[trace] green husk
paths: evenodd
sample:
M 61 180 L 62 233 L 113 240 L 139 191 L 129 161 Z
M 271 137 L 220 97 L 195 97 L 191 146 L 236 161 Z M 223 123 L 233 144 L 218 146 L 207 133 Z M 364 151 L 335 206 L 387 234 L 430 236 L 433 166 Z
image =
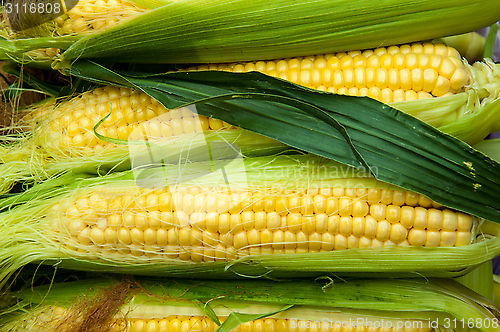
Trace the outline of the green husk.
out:
M 498 32 L 500 27 L 498 23 L 495 23 L 491 25 L 487 35 L 486 40 L 485 47 L 483 55 L 484 58 L 493 58 L 493 55 L 495 47 Z
M 221 0 L 208 2 L 201 0 L 175 2 L 152 10 L 108 30 L 82 37 L 72 36 L 74 43 L 69 45 L 59 37 L 44 39 L 24 39 L 13 41 L 0 41 L 0 48 L 5 49 L 6 56 L 19 57 L 26 51 L 49 47 L 56 47 L 66 51 L 59 57 L 62 66 L 68 65 L 77 58 L 98 58 L 112 62 L 187 63 L 229 62 L 235 61 L 258 60 L 363 49 L 425 40 L 477 30 L 490 25 L 500 19 L 500 11 L 495 0 L 470 1 L 462 0 L 444 0 L 439 2 L 424 0 L 407 1 L 403 7 L 400 2 L 392 1 L 375 2 L 368 0 L 354 2 L 333 0 L 325 1 L 313 0 L 303 1 L 281 0 L 272 2 L 257 0 L 251 2 L 238 0 Z
M 490 301 L 450 280 L 433 279 L 425 280 L 400 280 L 396 279 L 335 281 L 329 277 L 316 279 L 274 282 L 261 280 L 227 281 L 172 280 L 150 279 L 140 280 L 92 279 L 37 287 L 14 294 L 20 300 L 8 315 L 4 315 L 2 332 L 34 331 L 38 323 L 48 322 L 53 326 L 62 320 L 74 330 L 82 325 L 83 318 L 101 317 L 99 310 L 109 309 L 109 305 L 120 310 L 103 322 L 94 320 L 103 325 L 99 328 L 104 329 L 127 319 L 162 319 L 172 315 L 203 316 L 212 318 L 214 312 L 219 317 L 230 317 L 218 327 L 218 332 L 229 332 L 234 325 L 264 317 L 269 317 L 277 319 L 308 320 L 335 325 L 343 323 L 354 326 L 377 322 L 382 325 L 382 319 L 396 326 L 399 321 L 417 320 L 422 322 L 422 326 L 429 326 L 435 328 L 452 327 L 451 331 L 461 331 L 453 327 L 453 321 L 479 321 L 497 322 L 499 313 Z M 60 317 L 53 317 L 51 305 L 69 309 Z M 484 332 L 496 331 L 497 327 L 484 327 L 483 323 L 477 330 Z M 113 302 L 115 294 L 120 294 L 118 306 Z M 106 293 L 108 298 L 102 299 Z
M 473 66 L 475 69 L 471 71 L 474 78 L 474 82 L 469 93 L 473 94 L 473 97 L 468 99 L 467 106 L 465 110 L 466 116 L 459 116 L 458 119 L 452 122 L 445 123 L 439 127 L 440 130 L 467 142 L 472 145 L 484 139 L 490 133 L 500 131 L 500 93 L 500 64 L 494 64 L 491 59 L 485 59 L 484 63 L 477 62 Z M 479 106 L 469 107 L 470 103 L 474 104 L 479 103 Z
M 83 245 L 68 237 L 65 224 L 64 209 L 76 199 L 87 196 L 104 188 L 110 194 L 103 194 L 103 199 L 116 197 L 116 193 L 140 193 L 138 172 L 130 171 L 97 178 L 77 179 L 73 177 L 60 187 L 47 185 L 32 188 L 19 196 L 20 201 L 11 198 L 1 207 L 6 208 L 20 202 L 27 202 L 0 214 L 0 281 L 4 282 L 18 269 L 29 263 L 38 263 L 79 270 L 169 276 L 175 277 L 236 278 L 247 276 L 286 277 L 293 271 L 293 277 L 320 276 L 325 274 L 340 275 L 363 272 L 381 276 L 393 275 L 414 276 L 458 276 L 466 273 L 478 265 L 500 254 L 500 225 L 492 222 L 483 222 L 480 229 L 476 226 L 473 231 L 476 243 L 458 247 L 377 247 L 302 254 L 253 255 L 227 261 L 195 262 L 171 258 L 156 253 L 154 248 L 138 247 L 134 249 L 151 255 L 135 256 L 114 251 L 97 251 L 95 247 Z M 172 192 L 179 186 L 195 185 L 210 188 L 216 183 L 237 192 L 245 192 L 248 188 L 311 189 L 325 187 L 372 188 L 391 189 L 395 187 L 378 181 L 367 173 L 330 161 L 305 155 L 253 158 L 232 161 L 219 167 L 215 164 L 217 172 L 206 172 L 208 163 L 164 166 L 160 169 L 165 173 L 153 173 L 153 189 L 168 181 Z M 59 204 L 56 210 L 51 209 L 55 204 Z

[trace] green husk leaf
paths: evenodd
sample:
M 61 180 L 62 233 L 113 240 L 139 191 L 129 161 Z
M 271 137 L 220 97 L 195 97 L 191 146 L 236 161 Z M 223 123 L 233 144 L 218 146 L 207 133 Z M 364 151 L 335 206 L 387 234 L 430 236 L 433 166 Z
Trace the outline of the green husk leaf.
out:
M 229 332 L 233 329 L 238 327 L 240 324 L 268 317 L 289 309 L 295 305 L 291 304 L 292 305 L 287 305 L 282 308 L 278 310 L 266 313 L 260 314 L 249 314 L 234 312 L 232 312 L 222 324 L 217 328 L 216 332 Z
M 411 1 L 402 6 L 392 1 L 378 2 L 363 0 L 354 3 L 347 1 L 275 1 L 271 3 L 261 0 L 251 2 L 228 0 L 207 2 L 200 0 L 180 1 L 151 11 L 126 24 L 80 40 L 61 56 L 61 61 L 70 61 L 77 58 L 99 58 L 116 61 L 119 54 L 119 62 L 149 62 L 196 63 L 258 60 L 370 48 L 429 39 L 476 30 L 498 20 L 500 13 L 495 3 L 484 0 L 471 6 L 468 1 L 440 1 L 439 6 L 430 1 Z M 474 11 L 479 10 L 480 21 L 475 19 Z M 144 54 L 155 54 L 151 58 Z
M 314 91 L 255 72 L 242 74 L 221 72 L 185 72 L 153 75 L 130 73 L 117 73 L 91 62 L 76 62 L 69 73 L 81 78 L 140 89 L 165 105 L 169 109 L 195 104 L 200 114 L 217 118 L 237 126 L 272 138 L 294 147 L 356 167 L 361 167 L 366 163 L 368 168 L 379 180 L 426 195 L 444 205 L 491 220 L 500 222 L 500 202 L 496 199 L 500 182 L 500 164 L 486 157 L 466 144 L 406 114 L 367 97 L 352 97 Z M 349 139 L 335 126 L 335 122 L 344 127 Z M 417 159 L 420 165 L 414 164 Z
M 498 23 L 494 23 L 496 24 L 491 25 L 487 36 L 484 49 L 483 58 L 488 58 L 492 59 L 493 58 L 493 54 L 498 31 L 500 27 Z
M 495 0 L 478 0 L 473 3 L 465 0 L 444 0 L 437 2 L 426 0 L 414 0 L 406 2 L 404 6 L 395 1 L 374 2 L 369 0 L 361 0 L 356 2 L 332 0 L 309 0 L 305 1 L 281 0 L 270 3 L 264 0 L 247 1 L 237 0 L 219 0 L 208 3 L 202 0 L 180 1 L 160 6 L 171 1 L 135 1 L 150 7 L 161 6 L 105 31 L 84 36 L 71 36 L 75 44 L 67 43 L 68 39 L 55 37 L 42 40 L 36 38 L 2 42 L 6 55 L 19 56 L 24 52 L 49 46 L 67 50 L 61 57 L 61 65 L 69 65 L 73 60 L 81 58 L 99 58 L 114 62 L 189 63 L 224 62 L 268 59 L 362 49 L 419 41 L 478 30 L 499 20 L 500 12 Z

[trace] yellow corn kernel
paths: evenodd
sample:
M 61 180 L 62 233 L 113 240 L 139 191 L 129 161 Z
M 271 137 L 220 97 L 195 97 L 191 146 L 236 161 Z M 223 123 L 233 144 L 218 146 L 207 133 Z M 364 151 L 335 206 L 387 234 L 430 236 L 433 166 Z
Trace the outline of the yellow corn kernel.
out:
M 58 241 L 67 241 L 69 250 L 93 250 L 103 255 L 107 252 L 125 255 L 157 257 L 197 261 L 208 261 L 235 259 L 239 257 L 277 253 L 315 252 L 381 246 L 405 245 L 430 247 L 467 245 L 471 242 L 474 220 L 471 216 L 445 208 L 418 194 L 395 190 L 340 188 L 324 188 L 284 192 L 274 189 L 256 188 L 247 193 L 234 192 L 230 195 L 217 194 L 221 189 L 192 186 L 157 190 L 135 189 L 134 193 L 109 190 L 109 197 L 105 190 L 91 191 L 74 198 L 72 204 L 57 204 L 50 208 L 51 218 L 59 215 L 63 217 L 56 226 L 49 229 Z

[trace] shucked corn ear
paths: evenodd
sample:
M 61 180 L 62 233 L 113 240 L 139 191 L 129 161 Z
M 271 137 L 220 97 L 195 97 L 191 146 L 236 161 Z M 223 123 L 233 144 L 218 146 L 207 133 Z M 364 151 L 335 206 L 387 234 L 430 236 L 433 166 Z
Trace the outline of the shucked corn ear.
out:
M 55 233 L 53 237 L 72 250 L 94 251 L 101 250 L 135 256 L 160 255 L 170 258 L 195 261 L 229 260 L 248 255 L 286 253 L 290 254 L 325 251 L 388 245 L 407 245 L 431 247 L 469 245 L 472 239 L 473 218 L 468 215 L 443 208 L 424 196 L 403 191 L 373 189 L 335 188 L 326 187 L 314 190 L 285 193 L 277 189 L 256 188 L 246 192 L 231 192 L 229 188 L 202 188 L 194 187 L 168 188 L 161 190 L 132 190 L 127 193 L 125 187 L 118 195 L 115 188 L 109 192 L 104 189 L 87 192 L 81 196 L 74 197 L 74 201 L 53 206 L 46 220 L 54 220 L 49 225 Z
M 108 141 L 100 139 L 94 134 L 94 128 L 102 118 L 106 120 L 96 129 L 98 134 L 111 139 L 120 139 L 125 143 L 129 140 L 157 140 L 173 138 L 197 133 L 234 130 L 238 129 L 220 120 L 193 113 L 192 109 L 186 107 L 173 110 L 169 110 L 153 98 L 138 90 L 107 86 L 84 93 L 56 106 L 52 103 L 28 115 L 29 124 L 33 125 L 38 144 L 52 155 L 72 156 L 97 155 L 107 150 L 119 148 L 112 140 Z
M 279 0 L 270 4 L 266 1 L 260 0 L 250 2 L 221 0 L 207 2 L 200 0 L 187 1 L 135 1 L 138 6 L 155 9 L 143 13 L 126 22 L 97 33 L 68 36 L 72 38 L 23 39 L 14 41 L 2 40 L 0 44 L 0 58 L 21 58 L 25 52 L 51 47 L 67 50 L 61 55 L 59 67 L 69 66 L 74 59 L 88 57 L 127 62 L 150 62 L 191 63 L 245 61 L 324 53 L 345 51 L 425 40 L 477 30 L 498 21 L 500 14 L 496 1 L 482 0 L 473 4 L 464 0 L 446 0 L 435 3 L 427 1 L 415 1 L 402 7 L 397 1 L 381 3 L 366 0 L 358 1 L 354 4 L 349 1 L 298 2 L 289 0 Z M 82 15 L 82 19 L 75 19 L 68 30 L 83 30 L 95 25 L 93 18 L 85 20 L 87 15 Z M 84 5 L 83 9 L 97 7 Z
M 2 151 L 0 170 L 3 180 L 0 191 L 7 192 L 16 181 L 42 180 L 70 169 L 77 169 L 95 173 L 97 168 L 103 169 L 128 168 L 130 164 L 130 158 L 138 158 L 141 152 L 148 154 L 150 148 L 145 145 L 133 145 L 139 142 L 150 142 L 173 158 L 170 162 L 177 162 L 182 154 L 188 154 L 190 149 L 209 144 L 241 149 L 245 155 L 270 154 L 286 149 L 283 143 L 233 126 L 220 120 L 197 114 L 195 107 L 185 107 L 173 110 L 169 110 L 155 100 L 139 90 L 107 86 L 102 88 L 98 88 L 57 104 L 54 100 L 49 100 L 43 105 L 30 110 L 24 119 L 18 126 L 21 131 L 26 131 L 28 135 L 21 135 L 21 140 Z M 96 131 L 99 136 L 94 133 L 94 127 L 99 124 Z M 194 152 L 189 158 L 196 158 Z
M 465 91 L 465 86 L 471 82 L 470 75 L 456 50 L 443 44 L 421 43 L 416 43 L 411 45 L 393 46 L 362 51 L 351 51 L 346 53 L 328 54 L 270 61 L 263 61 L 243 63 L 219 64 L 205 65 L 194 67 L 187 70 L 220 70 L 238 72 L 257 71 L 314 89 L 336 93 L 361 96 L 368 96 L 386 103 L 452 95 Z
M 430 254 L 427 250 L 440 249 L 470 252 L 469 247 L 476 248 L 473 266 L 480 255 L 496 253 L 495 245 L 490 243 L 486 252 L 481 251 L 482 244 L 473 244 L 479 226 L 476 218 L 441 206 L 420 195 L 400 190 L 377 181 L 364 172 L 308 156 L 272 157 L 214 162 L 215 172 L 210 172 L 212 163 L 166 166 L 160 169 L 144 169 L 120 175 L 77 181 L 58 195 L 51 193 L 37 194 L 26 203 L 1 216 L 0 243 L 2 261 L 11 267 L 3 269 L 4 275 L 11 272 L 10 268 L 27 262 L 16 259 L 16 255 L 25 250 L 38 253 L 29 256 L 32 261 L 50 261 L 61 258 L 61 267 L 66 265 L 79 269 L 86 264 L 107 264 L 100 267 L 109 270 L 147 266 L 145 270 L 163 268 L 166 275 L 195 263 L 225 266 L 239 259 L 265 257 L 282 254 L 311 259 L 317 254 L 330 261 L 340 259 L 349 251 L 375 255 L 381 260 L 398 252 L 404 257 L 404 252 L 423 250 L 421 255 Z M 414 262 L 415 257 L 407 257 L 412 263 L 376 266 L 372 271 L 421 268 L 421 262 Z M 338 265 L 333 263 L 318 270 L 337 269 Z M 368 247 L 385 247 L 377 251 L 365 251 Z M 357 270 L 361 266 L 351 265 L 350 269 Z M 46 250 L 37 250 L 42 245 Z
M 477 328 L 478 332 L 492 332 L 498 330 L 498 312 L 490 301 L 451 280 L 445 282 L 431 278 L 425 281 L 388 279 L 327 281 L 311 280 L 283 281 L 279 283 L 259 280 L 201 282 L 189 280 L 118 280 L 90 279 L 63 283 L 33 288 L 17 293 L 18 305 L 7 315 L 2 315 L 2 332 L 40 331 L 49 332 L 65 332 L 88 329 L 103 330 L 117 332 L 197 332 L 201 331 L 212 332 L 217 329 L 221 332 L 293 332 L 297 331 L 352 332 L 437 332 L 446 327 L 446 322 L 457 321 L 456 327 L 448 323 L 448 331 L 465 331 L 463 322 L 481 321 Z

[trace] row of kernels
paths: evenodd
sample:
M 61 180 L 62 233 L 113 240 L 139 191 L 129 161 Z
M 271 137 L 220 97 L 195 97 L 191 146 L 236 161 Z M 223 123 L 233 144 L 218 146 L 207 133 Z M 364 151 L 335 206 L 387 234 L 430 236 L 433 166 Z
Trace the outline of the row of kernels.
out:
M 233 246 L 237 249 L 248 246 L 273 244 L 273 249 L 287 243 L 291 249 L 297 243 L 317 243 L 317 245 L 332 243 L 332 238 L 352 237 L 359 238 L 376 239 L 381 242 L 391 241 L 396 244 L 403 243 L 408 238 L 411 245 L 440 246 L 467 245 L 471 239 L 471 232 L 461 231 L 438 231 L 411 229 L 410 231 L 400 223 L 391 224 L 385 220 L 378 222 L 369 217 L 365 218 L 337 217 L 329 217 L 325 232 L 314 224 L 290 225 L 274 229 L 257 229 L 243 230 L 241 224 L 231 224 L 234 220 L 229 221 L 226 228 L 221 232 L 195 227 L 171 228 L 157 228 L 117 227 L 86 227 L 72 228 L 71 235 L 76 236 L 77 240 L 86 245 L 93 243 L 97 245 L 121 243 L 126 245 L 130 244 L 139 245 L 152 245 L 157 244 L 161 246 L 171 245 L 190 246 L 204 245 L 211 246 L 221 243 L 227 246 Z M 321 249 L 328 249 L 322 246 Z
M 445 210 L 427 209 L 420 207 L 414 207 L 403 206 L 400 211 L 400 219 L 402 224 L 407 228 L 422 229 L 426 229 L 436 231 L 440 230 L 449 231 L 454 231 L 471 232 L 473 225 L 473 220 L 472 216 L 462 213 L 446 209 Z
M 329 320 L 330 321 L 320 323 L 316 321 L 300 320 L 293 321 L 285 319 L 281 319 L 265 318 L 241 324 L 238 328 L 232 330 L 231 332 L 430 332 L 432 328 L 422 326 L 429 325 L 424 323 L 420 324 L 406 324 L 408 327 L 374 327 L 378 324 L 371 323 L 367 321 L 366 326 L 359 324 L 344 324 L 346 322 Z M 414 328 L 410 325 L 421 326 L 422 327 Z
M 303 57 L 289 58 L 272 61 L 264 61 L 250 62 L 243 64 L 238 63 L 220 64 L 211 64 L 188 68 L 187 70 L 225 70 L 237 72 L 259 71 L 266 73 L 273 71 L 279 72 L 294 69 L 304 70 L 330 68 L 335 70 L 338 69 L 362 67 L 386 68 L 387 69 L 393 68 L 400 69 L 408 68 L 412 69 L 417 67 L 439 69 L 441 65 L 441 60 L 450 56 L 456 67 L 463 68 L 463 64 L 460 60 L 460 54 L 454 49 L 441 44 L 433 45 L 440 51 L 436 52 L 430 52 L 429 46 L 433 46 L 428 44 L 423 49 L 416 44 L 412 51 L 407 45 L 403 45 L 399 53 L 399 46 L 392 46 L 388 48 L 379 48 L 374 50 L 354 51 L 344 53 L 317 55 Z M 446 72 L 446 68 L 442 71 Z
M 212 332 L 216 330 L 217 326 L 214 322 L 209 319 L 199 316 L 188 317 L 184 316 L 179 316 L 177 317 L 170 317 L 162 319 L 135 319 L 127 320 L 127 325 L 125 329 L 126 332 L 203 332 Z
M 376 69 L 372 68 L 362 68 L 339 70 L 326 69 L 300 70 L 293 70 L 285 72 L 277 72 L 273 71 L 269 73 L 270 76 L 277 77 L 291 82 L 318 90 L 353 95 L 370 96 L 382 101 L 389 100 L 389 102 L 408 99 L 408 100 L 421 99 L 434 96 L 440 97 L 450 93 L 454 82 L 447 78 L 439 75 L 434 69 L 424 69 L 416 68 L 411 70 L 407 69 L 400 70 L 380 68 Z M 387 91 L 397 92 L 395 97 L 389 98 Z M 418 92 L 422 92 L 419 96 Z M 406 92 L 414 91 L 410 93 Z
M 250 245 L 236 249 L 231 245 L 219 243 L 213 246 L 170 245 L 162 246 L 154 244 L 142 245 L 131 241 L 131 244 L 125 244 L 121 243 L 97 245 L 66 241 L 64 242 L 67 248 L 71 250 L 93 254 L 112 255 L 116 253 L 123 255 L 143 256 L 173 259 L 190 260 L 198 262 L 203 261 L 226 260 L 231 260 L 252 255 L 298 254 L 302 254 L 324 252 L 330 252 L 336 250 L 343 250 L 372 247 L 409 246 L 408 240 L 398 244 L 389 240 L 382 242 L 376 238 L 370 239 L 363 237 L 359 238 L 352 236 L 346 237 L 337 233 L 337 235 L 328 237 L 327 241 L 319 241 L 313 237 L 310 241 L 305 242 L 287 243 L 279 243 L 256 245 Z
M 389 241 L 394 244 L 403 244 L 406 240 L 407 230 L 401 226 L 406 235 L 399 234 L 398 225 L 391 225 L 385 222 L 380 222 L 372 229 L 367 229 L 366 234 L 357 235 L 353 235 L 349 227 L 352 225 L 338 225 L 347 229 L 338 231 L 337 229 L 337 233 L 326 232 L 322 233 L 315 232 L 309 233 L 303 231 L 295 232 L 279 230 L 274 231 L 268 230 L 256 231 L 258 230 L 243 231 L 235 234 L 233 238 L 233 245 L 236 250 L 248 247 L 270 246 L 274 249 L 293 249 L 297 248 L 326 251 L 353 248 L 372 246 L 373 240 L 383 243 Z
M 385 103 L 386 103 L 415 100 L 419 99 L 423 99 L 432 98 L 432 95 L 424 91 L 415 92 L 414 90 L 405 91 L 401 89 L 396 90 L 392 90 L 388 88 L 382 89 L 377 87 L 365 88 L 343 88 L 337 89 L 333 87 L 326 88 L 326 87 L 322 85 L 318 87 L 317 86 L 317 90 L 329 92 L 341 95 L 358 96 L 367 96 Z
M 318 212 L 324 211 L 319 207 L 324 205 L 326 200 L 331 197 L 339 199 L 349 198 L 353 201 L 364 201 L 371 205 L 379 203 L 383 204 L 400 206 L 404 205 L 440 208 L 441 205 L 422 195 L 407 191 L 372 189 L 330 188 L 282 191 L 273 189 L 261 188 L 235 191 L 229 196 L 229 188 L 187 186 L 189 187 L 164 187 L 153 190 L 148 190 L 141 188 L 129 188 L 125 194 L 123 188 L 108 188 L 98 191 L 93 191 L 86 196 L 74 199 L 74 204 L 70 204 L 67 209 L 75 209 L 81 212 L 86 210 L 91 206 L 92 208 L 109 206 L 111 210 L 116 209 L 135 208 L 147 210 L 171 211 L 176 205 L 183 206 L 192 201 L 195 211 L 216 212 L 217 200 L 222 200 L 241 203 L 245 211 L 275 211 L 276 200 L 285 199 L 287 206 L 298 204 L 304 200 L 314 205 Z
M 289 213 L 316 214 L 320 213 L 362 216 L 367 214 L 368 204 L 373 204 L 389 202 L 397 206 L 408 204 L 414 205 L 423 204 L 437 208 L 441 206 L 422 196 L 416 196 L 410 193 L 396 191 L 396 195 L 391 191 L 368 191 L 354 198 L 349 197 L 325 196 L 330 193 L 322 189 L 320 194 L 312 195 L 289 194 L 285 196 L 277 194 L 273 195 L 267 195 L 259 193 L 254 195 L 250 193 L 234 194 L 228 195 L 221 193 L 200 194 L 195 192 L 184 194 L 177 192 L 165 192 L 159 195 L 154 193 L 148 195 L 135 198 L 137 208 L 141 208 L 150 211 L 158 210 L 163 212 L 178 211 L 183 211 L 189 215 L 194 212 L 217 212 L 222 213 L 229 212 L 233 214 L 247 211 L 260 212 L 278 212 L 281 216 Z
M 408 241 L 410 245 L 414 246 L 437 247 L 462 246 L 470 244 L 472 240 L 472 232 L 452 231 L 434 231 L 418 229 L 410 229 L 408 236 Z
M 414 43 L 412 44 L 406 44 L 399 46 L 390 46 L 386 48 L 377 48 L 374 52 L 380 55 L 384 54 L 386 52 L 392 54 L 401 53 L 405 54 L 410 53 L 417 53 L 434 54 L 444 56 L 449 56 L 457 58 L 461 57 L 457 50 L 455 48 L 438 43 Z
M 326 208 L 323 213 L 309 214 L 301 214 L 300 208 L 296 208 L 297 212 L 285 213 L 258 211 L 260 212 L 247 211 L 232 213 L 226 209 L 221 213 L 217 211 L 211 212 L 190 212 L 189 214 L 185 211 L 158 211 L 128 210 L 120 212 L 111 211 L 107 214 L 85 213 L 80 213 L 73 206 L 66 215 L 70 229 L 77 229 L 84 221 L 91 225 L 98 225 L 104 221 L 111 227 L 125 227 L 130 228 L 135 227 L 140 229 L 153 228 L 169 228 L 189 225 L 203 229 L 205 228 L 222 233 L 238 231 L 240 228 L 246 230 L 255 229 L 259 230 L 266 229 L 276 229 L 287 227 L 295 231 L 304 227 L 316 229 L 320 231 L 326 231 L 327 220 L 335 220 L 339 218 L 349 218 L 355 220 L 363 220 L 368 211 L 368 203 L 361 201 L 356 201 L 351 205 L 348 198 L 340 199 L 340 209 L 336 198 L 330 197 L 327 201 Z M 329 202 L 334 202 L 330 206 Z
M 438 203 L 433 201 L 426 196 L 409 191 L 391 190 L 386 190 L 372 189 L 369 194 L 368 201 L 370 204 L 379 203 L 390 205 L 390 204 L 400 206 L 404 205 L 413 206 L 419 206 L 427 208 L 430 207 L 439 208 L 443 206 Z
M 213 207 L 219 199 L 235 202 L 242 202 L 244 210 L 257 212 L 262 211 L 270 212 L 275 211 L 276 199 L 294 199 L 307 197 L 308 201 L 312 199 L 317 209 L 328 197 L 342 198 L 346 197 L 358 201 L 365 201 L 370 205 L 380 203 L 390 205 L 403 206 L 401 205 L 441 208 L 442 206 L 423 195 L 408 191 L 375 189 L 331 187 L 290 190 L 286 191 L 269 188 L 252 188 L 236 190 L 229 196 L 229 188 L 223 187 L 176 186 L 174 187 L 164 187 L 153 190 L 147 190 L 140 188 L 135 188 L 133 193 L 128 192 L 124 195 L 122 187 L 112 191 L 108 188 L 102 192 L 94 192 L 87 197 L 79 198 L 75 204 L 80 211 L 86 210 L 88 206 L 96 207 L 96 205 L 114 205 L 121 208 L 137 208 L 147 210 L 155 210 L 170 211 L 172 202 L 177 205 L 183 202 L 197 201 L 195 211 L 202 212 L 212 212 L 217 211 Z M 207 207 L 200 210 L 200 206 Z

